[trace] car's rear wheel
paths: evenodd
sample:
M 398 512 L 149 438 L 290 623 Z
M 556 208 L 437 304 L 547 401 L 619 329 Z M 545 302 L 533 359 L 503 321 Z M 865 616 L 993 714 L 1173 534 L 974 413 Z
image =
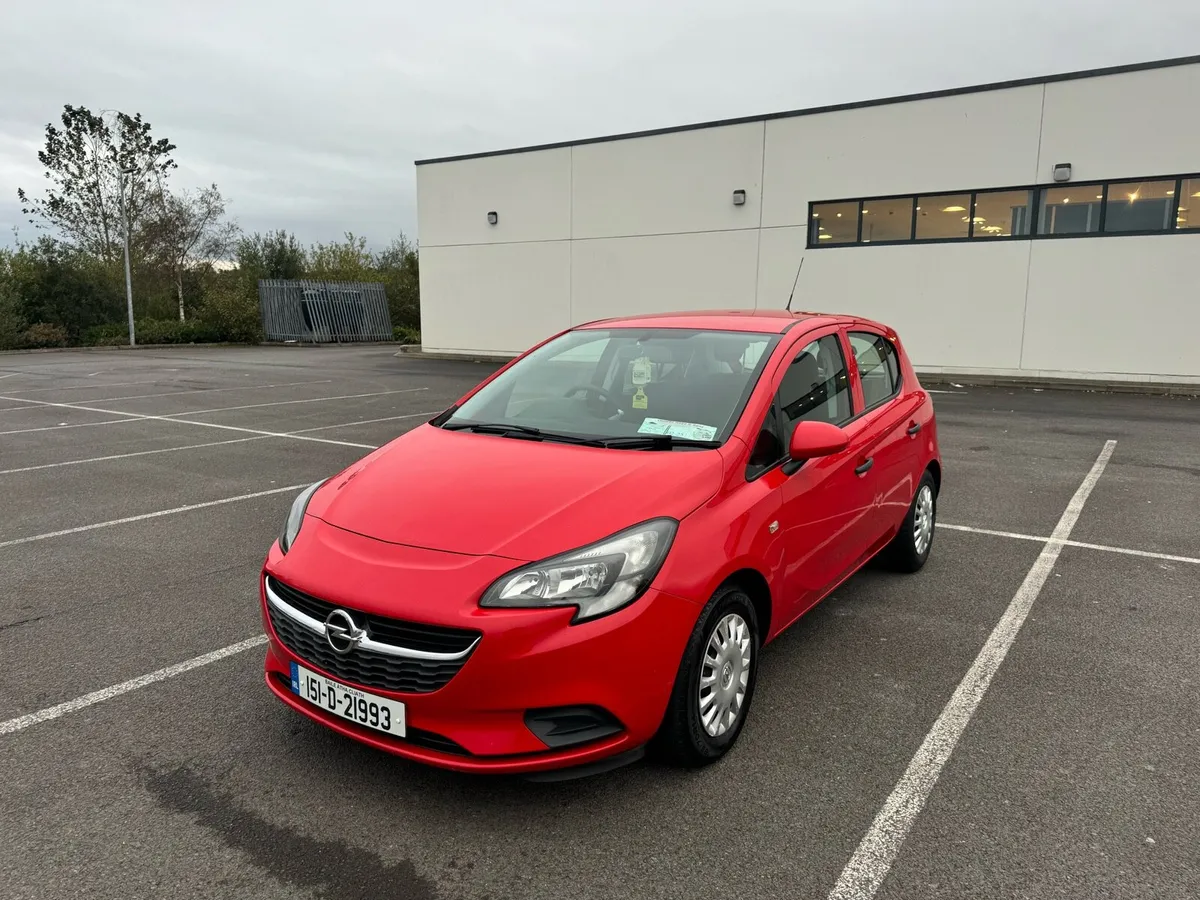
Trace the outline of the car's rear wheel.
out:
M 936 524 L 936 504 L 937 494 L 935 481 L 931 473 L 926 471 L 919 483 L 912 502 L 899 531 L 885 550 L 886 561 L 901 572 L 915 572 L 922 568 L 928 558 L 932 548 Z
M 679 766 L 698 767 L 714 762 L 726 753 L 736 740 L 744 724 L 753 696 L 761 641 L 753 603 L 742 589 L 735 585 L 719 589 L 705 606 L 689 639 L 675 682 L 664 720 L 655 739 L 655 748 L 666 761 Z

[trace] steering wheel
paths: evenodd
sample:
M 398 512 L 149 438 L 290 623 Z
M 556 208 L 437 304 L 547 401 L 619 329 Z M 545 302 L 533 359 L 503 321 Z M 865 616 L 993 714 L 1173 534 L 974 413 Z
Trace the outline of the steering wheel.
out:
M 563 396 L 568 398 L 578 393 L 583 393 L 589 397 L 595 397 L 601 404 L 608 416 L 614 416 L 620 412 L 620 408 L 614 399 L 604 389 L 594 385 L 582 384 L 573 387 L 566 391 Z

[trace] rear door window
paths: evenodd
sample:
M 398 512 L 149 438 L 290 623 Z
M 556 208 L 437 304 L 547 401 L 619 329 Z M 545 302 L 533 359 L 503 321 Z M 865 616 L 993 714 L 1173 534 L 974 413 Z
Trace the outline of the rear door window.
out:
M 865 408 L 869 409 L 886 401 L 898 392 L 900 385 L 898 357 L 895 347 L 884 336 L 871 332 L 851 331 L 849 335 L 850 345 L 855 358 L 863 391 Z

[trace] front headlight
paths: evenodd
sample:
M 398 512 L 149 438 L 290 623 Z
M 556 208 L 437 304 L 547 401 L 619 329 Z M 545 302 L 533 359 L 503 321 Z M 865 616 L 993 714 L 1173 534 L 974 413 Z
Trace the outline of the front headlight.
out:
M 320 481 L 304 489 L 295 499 L 290 510 L 279 538 L 279 546 L 282 553 L 287 553 L 299 532 L 302 524 L 306 509 L 313 495 L 326 482 Z
M 486 591 L 480 601 L 482 607 L 528 608 L 574 606 L 579 609 L 572 622 L 578 622 L 609 613 L 634 601 L 648 588 L 664 561 L 677 529 L 677 521 L 670 519 L 656 519 L 630 528 L 602 541 L 520 569 L 503 576 Z

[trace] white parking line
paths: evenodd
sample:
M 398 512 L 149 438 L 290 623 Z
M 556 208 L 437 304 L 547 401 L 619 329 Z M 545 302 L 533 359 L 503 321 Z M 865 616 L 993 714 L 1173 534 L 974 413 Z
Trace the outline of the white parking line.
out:
M 5 475 L 99 462 L 197 449 L 263 440 L 273 437 L 293 438 L 313 431 L 328 430 L 378 422 L 430 416 L 436 415 L 439 410 L 393 416 L 380 419 L 362 420 L 307 428 L 279 434 L 267 433 L 241 438 L 141 451 L 72 460 L 1 470 L 0 475 Z M 365 448 L 376 449 L 373 445 L 354 445 Z
M 1183 563 L 1200 564 L 1200 558 L 1189 557 L 1136 549 L 1069 540 L 1056 541 L 1066 546 Z M 938 523 L 936 528 L 1042 543 L 1056 542 L 1054 538 L 952 524 Z
M 96 523 L 26 537 L 0 541 L 0 549 L 119 525 L 143 521 L 170 515 L 288 492 L 299 491 L 312 482 L 276 488 L 193 504 Z
M 828 900 L 869 900 L 878 892 L 913 824 L 1021 628 L 1050 573 L 1085 504 L 1115 448 L 1117 441 L 1108 441 L 1068 505 L 1053 532 L 979 654 L 938 717 L 831 890 Z
M 146 379 L 125 382 L 105 383 L 96 383 L 85 385 L 47 387 L 17 390 L 9 392 L 15 394 L 25 394 L 29 393 L 74 390 L 96 390 L 121 386 L 130 386 L 154 384 L 162 384 L 161 379 Z M 264 386 L 242 386 L 218 389 L 198 389 L 194 391 L 185 391 L 176 393 L 186 393 L 216 390 L 250 390 L 259 387 L 281 387 L 286 385 L 266 385 Z M 331 383 L 332 379 L 328 380 L 291 383 L 292 385 L 326 383 Z M 94 400 L 89 402 L 107 402 L 107 399 L 136 399 L 135 398 L 108 398 L 104 401 Z M 98 373 L 93 373 L 84 377 L 92 377 Z M 164 395 L 142 395 L 145 396 L 168 396 Z M 69 378 L 78 376 L 59 376 Z
M 260 635 L 197 657 L 103 689 L 86 694 L 80 697 L 36 712 L 0 722 L 0 735 L 20 731 L 42 722 L 49 721 L 121 695 L 185 673 L 264 644 L 267 639 L 265 635 Z
M 72 409 L 147 420 L 175 421 L 188 424 L 230 428 L 212 423 L 192 422 L 179 418 L 180 416 L 288 405 L 363 398 L 427 391 L 426 387 L 357 394 L 276 401 L 228 407 L 210 408 L 163 415 L 154 415 L 91 407 L 80 404 L 44 401 L 1 395 L 0 399 L 14 401 L 43 407 Z M 115 419 L 98 422 L 66 424 L 4 431 L 0 435 L 20 434 L 62 429 L 115 424 L 124 420 Z M 269 432 L 256 432 L 265 434 Z

